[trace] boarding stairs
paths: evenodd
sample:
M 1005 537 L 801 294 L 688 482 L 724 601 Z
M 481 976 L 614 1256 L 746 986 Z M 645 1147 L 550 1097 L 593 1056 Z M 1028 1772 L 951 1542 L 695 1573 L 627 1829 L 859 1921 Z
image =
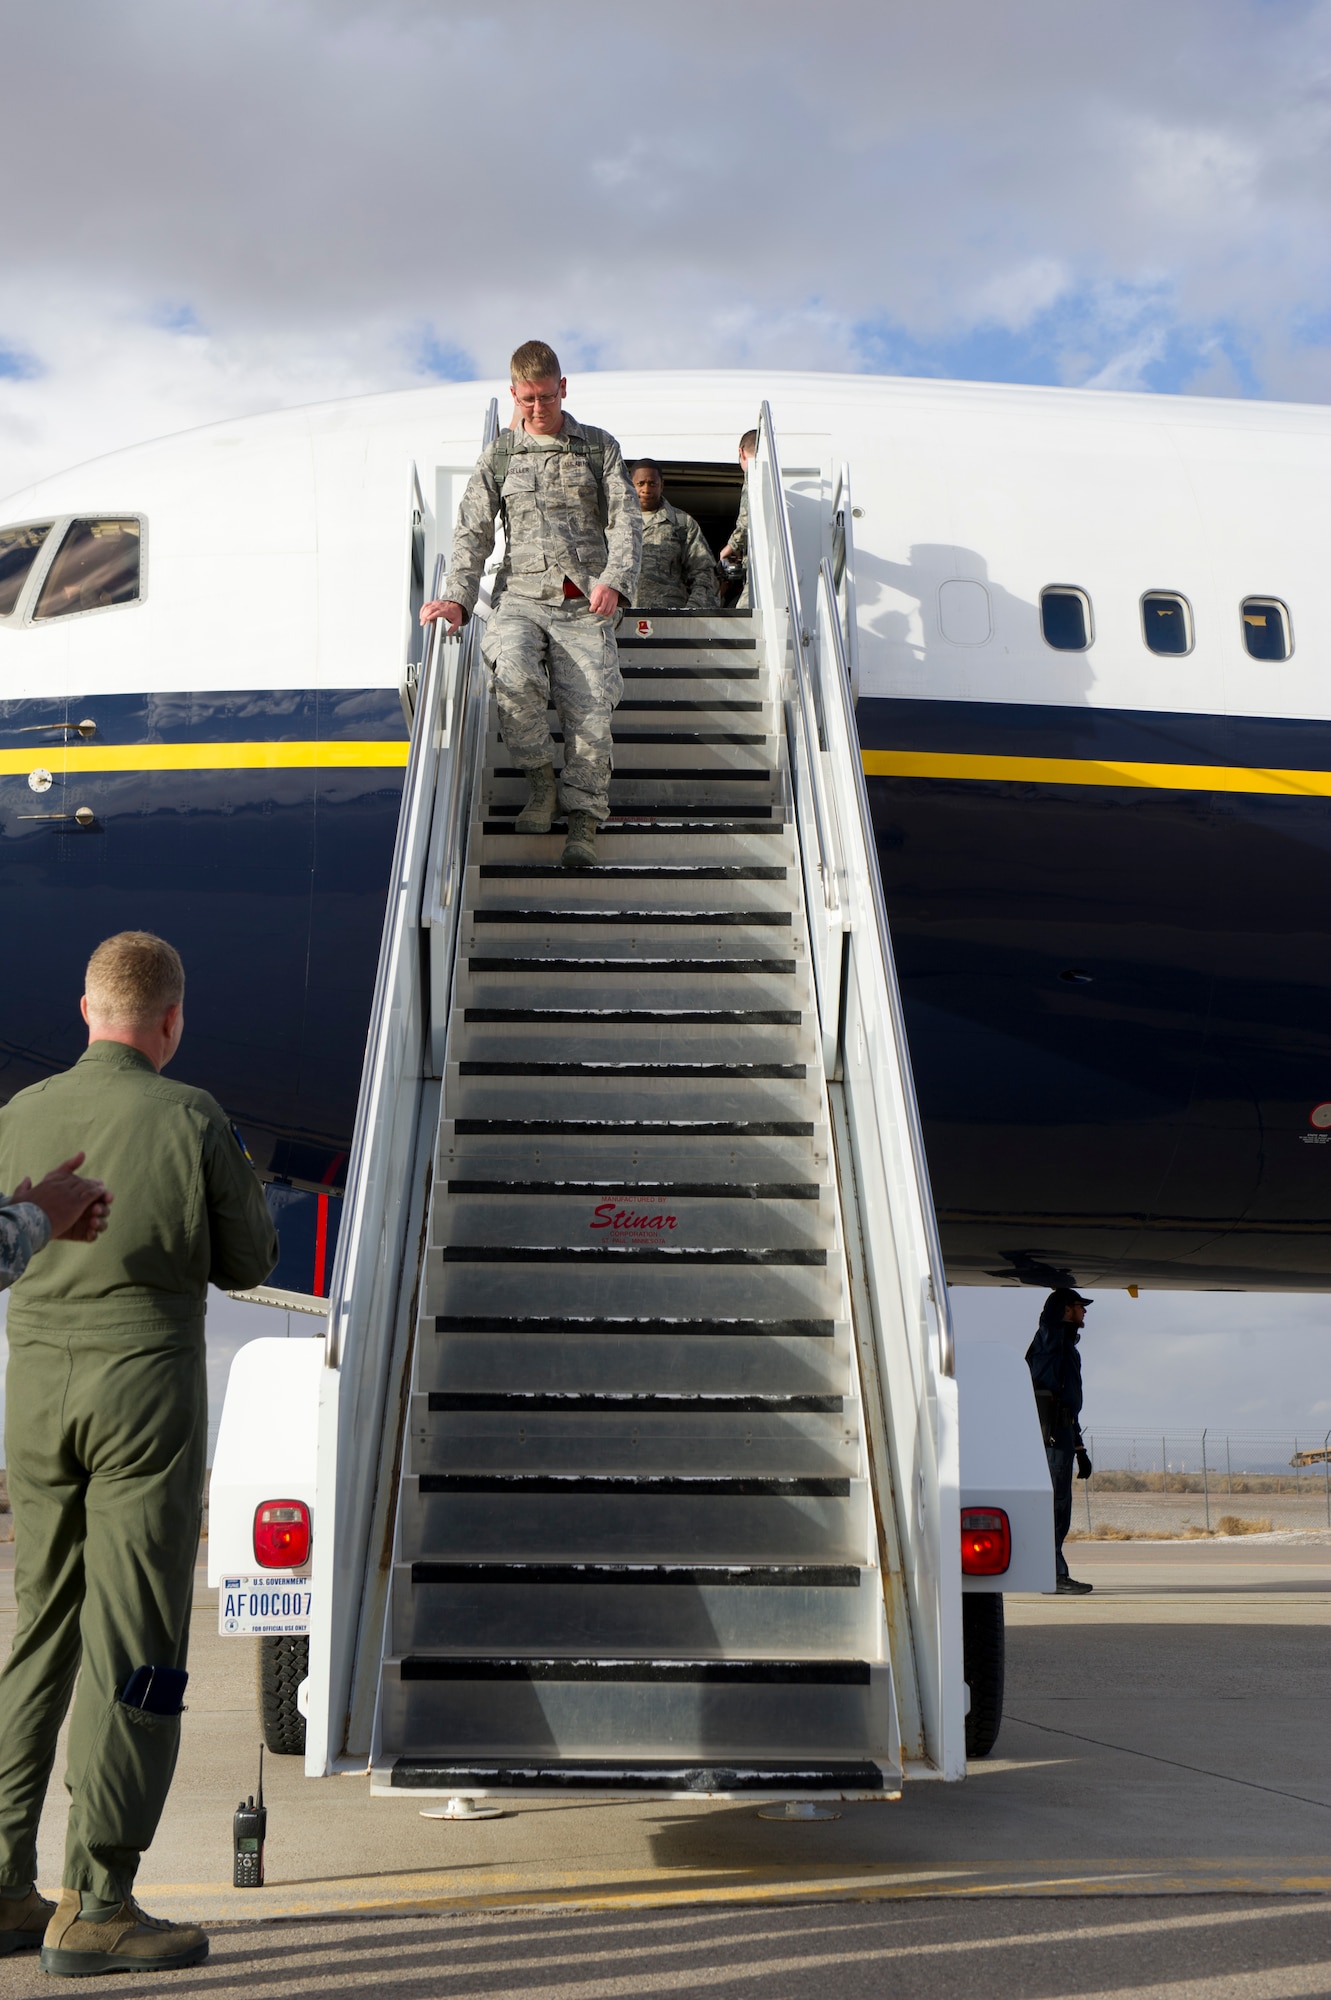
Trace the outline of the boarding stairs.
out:
M 894 1795 L 905 1768 L 944 1769 L 960 1728 L 959 1593 L 951 1648 L 941 1602 L 947 1565 L 926 1525 L 947 1498 L 947 1323 L 917 1129 L 876 1165 L 890 1241 L 867 1252 L 856 1148 L 839 1082 L 851 996 L 846 858 L 826 771 L 830 675 L 849 685 L 832 566 L 819 583 L 828 671 L 815 676 L 795 598 L 795 558 L 768 417 L 754 612 L 629 612 L 618 637 L 625 692 L 616 717 L 611 811 L 595 871 L 564 871 L 561 838 L 516 832 L 526 786 L 501 742 L 474 638 L 427 655 L 421 677 L 398 863 L 411 879 L 402 936 L 385 932 L 402 1004 L 377 1024 L 403 1069 L 393 1130 L 373 1101 L 374 1027 L 332 1315 L 317 1517 L 329 1557 L 312 1651 L 309 1768 L 371 1764 L 374 1790 L 482 1797 L 531 1793 L 796 1798 Z M 889 1264 L 904 1338 L 883 1342 L 874 1321 Z

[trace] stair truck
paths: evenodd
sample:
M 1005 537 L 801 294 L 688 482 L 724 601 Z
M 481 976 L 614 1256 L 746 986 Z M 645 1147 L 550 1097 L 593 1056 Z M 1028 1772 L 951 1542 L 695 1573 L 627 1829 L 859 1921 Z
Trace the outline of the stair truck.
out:
M 369 1769 L 373 1790 L 477 1799 L 550 1795 L 787 1800 L 897 1797 L 906 1778 L 956 1779 L 994 1744 L 1002 1714 L 1003 1592 L 1053 1589 L 1052 1498 L 1028 1377 L 1018 1355 L 975 1345 L 958 1377 L 948 1298 L 855 728 L 856 609 L 849 471 L 783 470 L 766 404 L 750 484 L 752 609 L 627 613 L 618 639 L 625 685 L 602 866 L 571 876 L 556 865 L 557 840 L 515 832 L 524 787 L 498 736 L 474 618 L 455 641 L 431 634 L 403 679 L 412 735 L 337 1256 L 326 1313 L 310 1338 L 253 1340 L 233 1361 L 211 1480 L 209 1567 L 223 1632 L 256 1644 L 264 1739 L 317 1775 Z

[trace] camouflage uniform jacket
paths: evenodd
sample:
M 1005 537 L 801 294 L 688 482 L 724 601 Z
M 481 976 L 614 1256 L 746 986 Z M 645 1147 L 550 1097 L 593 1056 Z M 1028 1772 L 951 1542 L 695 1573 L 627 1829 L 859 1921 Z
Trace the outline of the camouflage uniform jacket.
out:
M 735 558 L 747 560 L 749 537 L 749 506 L 747 480 L 746 480 L 735 525 L 727 539 L 729 548 Z
M 24 1202 L 15 1203 L 0 1197 L 0 1291 L 5 1290 L 22 1276 L 32 1256 L 46 1245 L 50 1238 L 50 1223 L 44 1211 L 35 1204 Z
M 625 602 L 633 602 L 641 555 L 642 515 L 616 440 L 607 433 L 582 425 L 566 412 L 553 448 L 544 446 L 524 430 L 519 431 L 502 492 L 508 544 L 494 592 L 550 602 L 563 601 L 565 577 L 587 596 L 600 583 L 616 590 Z M 496 445 L 484 450 L 464 493 L 455 529 L 449 571 L 441 597 L 461 604 L 468 615 L 474 609 L 485 564 L 493 549 L 501 496 L 493 469 Z M 604 453 L 602 492 L 589 459 L 570 447 L 574 438 L 598 441 Z
M 644 608 L 681 607 L 707 608 L 717 606 L 718 595 L 715 559 L 696 519 L 663 500 L 660 508 L 643 514 L 642 566 L 634 603 Z

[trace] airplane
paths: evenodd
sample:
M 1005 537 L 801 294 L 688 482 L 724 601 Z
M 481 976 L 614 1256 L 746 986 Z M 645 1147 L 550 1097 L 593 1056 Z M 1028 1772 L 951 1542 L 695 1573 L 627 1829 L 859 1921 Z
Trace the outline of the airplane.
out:
M 721 547 L 741 496 L 736 444 L 767 398 L 780 436 L 793 528 L 809 522 L 807 584 L 821 552 L 836 558 L 863 756 L 948 1276 L 952 1283 L 1315 1290 L 1331 1286 L 1331 941 L 1331 604 L 1324 552 L 1331 529 L 1331 412 L 1319 407 L 897 378 L 756 372 L 644 372 L 576 376 L 568 407 L 664 465 L 667 490 Z M 0 1099 L 77 1058 L 82 967 L 98 939 L 124 927 L 157 930 L 181 949 L 190 982 L 180 1075 L 212 1090 L 235 1117 L 268 1184 L 284 1251 L 266 1298 L 316 1302 L 328 1293 L 422 644 L 416 615 L 476 456 L 488 402 L 508 385 L 481 381 L 366 397 L 228 421 L 105 456 L 0 501 L 0 830 L 7 968 L 0 1025 Z

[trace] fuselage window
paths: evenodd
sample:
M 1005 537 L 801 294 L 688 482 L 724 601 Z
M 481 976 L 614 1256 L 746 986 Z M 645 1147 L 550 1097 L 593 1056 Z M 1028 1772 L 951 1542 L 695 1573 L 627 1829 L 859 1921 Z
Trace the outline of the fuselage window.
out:
M 1090 601 L 1085 593 L 1073 586 L 1048 587 L 1041 592 L 1040 603 L 1041 627 L 1045 642 L 1054 649 L 1072 651 L 1086 650 L 1091 642 L 1092 631 Z
M 48 521 L 0 529 L 0 617 L 11 615 L 14 610 L 23 586 L 53 524 Z
M 1143 632 L 1146 644 L 1152 652 L 1163 655 L 1183 655 L 1191 652 L 1193 641 L 1191 610 L 1185 598 L 1172 593 L 1152 592 L 1142 596 Z
M 1244 601 L 1241 612 L 1244 641 L 1247 652 L 1255 659 L 1280 662 L 1292 655 L 1292 636 L 1288 610 L 1281 601 L 1253 598 Z
M 76 519 L 69 527 L 42 586 L 33 619 L 44 620 L 134 602 L 140 595 L 140 523 L 134 518 Z

